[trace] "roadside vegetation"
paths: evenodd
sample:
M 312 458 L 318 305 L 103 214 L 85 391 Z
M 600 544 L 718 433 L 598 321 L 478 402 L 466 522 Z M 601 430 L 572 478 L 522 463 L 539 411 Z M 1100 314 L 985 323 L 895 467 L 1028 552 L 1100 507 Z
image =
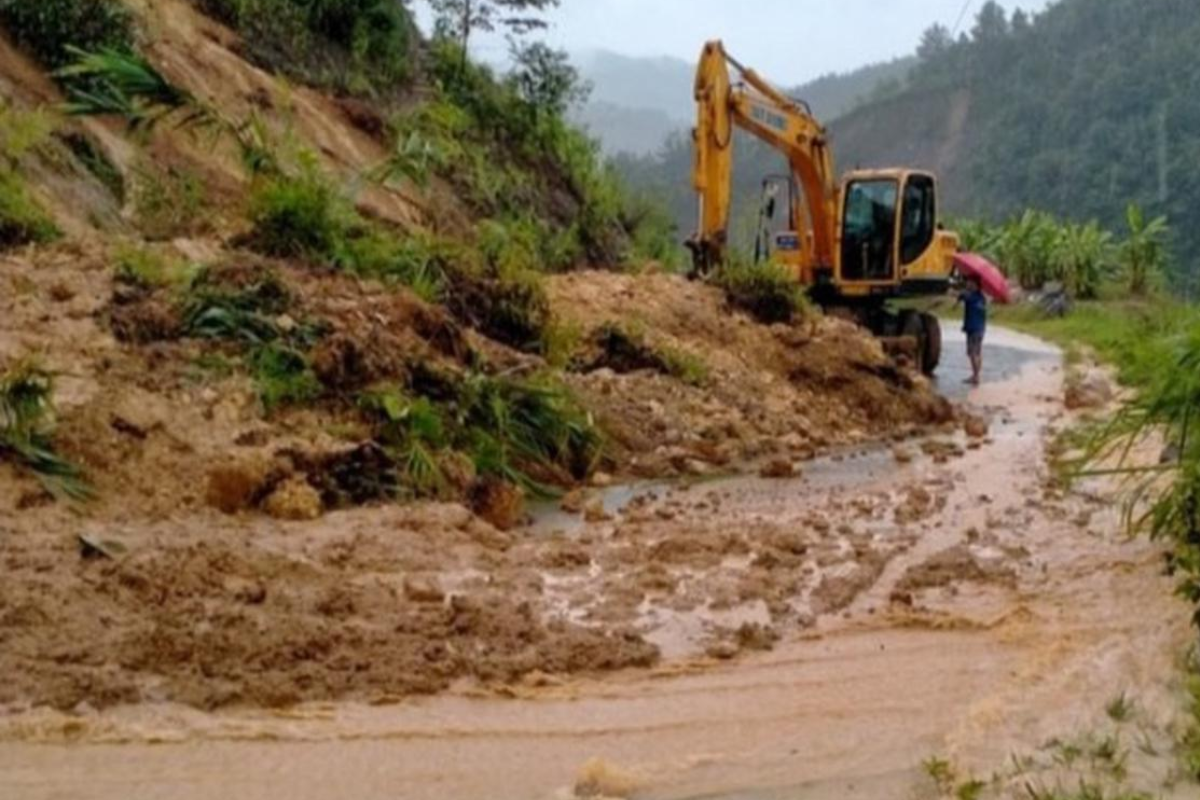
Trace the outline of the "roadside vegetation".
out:
M 963 250 L 987 255 L 1003 267 L 1010 278 L 1026 290 L 1037 291 L 1054 282 L 1076 300 L 1095 300 L 1103 295 L 1145 298 L 1162 286 L 1167 272 L 1169 227 L 1165 218 L 1148 219 L 1139 205 L 1126 207 L 1124 229 L 1116 232 L 1106 230 L 1097 222 L 1078 223 L 1060 220 L 1045 212 L 1028 210 L 1008 222 L 996 225 L 973 221 L 961 221 L 955 227 L 961 237 Z

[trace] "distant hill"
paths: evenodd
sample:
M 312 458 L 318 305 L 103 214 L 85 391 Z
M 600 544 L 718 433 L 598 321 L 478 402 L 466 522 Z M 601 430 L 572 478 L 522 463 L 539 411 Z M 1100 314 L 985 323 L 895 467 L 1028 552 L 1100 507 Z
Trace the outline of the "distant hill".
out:
M 588 105 L 574 113 L 574 120 L 589 129 L 600 141 L 608 154 L 624 153 L 641 156 L 656 154 L 671 131 L 690 128 L 695 112 L 693 98 L 694 64 L 675 58 L 633 58 L 605 51 L 592 51 L 575 57 L 581 74 L 593 87 Z M 786 92 L 808 102 L 819 117 L 826 120 L 834 119 L 883 90 L 897 92 L 916 58 L 907 58 L 867 67 L 844 74 L 828 74 L 800 87 L 785 88 Z
M 688 116 L 669 137 L 657 136 L 649 115 L 635 119 L 630 112 L 621 113 L 610 105 L 601 110 L 595 102 L 578 116 L 602 142 L 628 184 L 637 190 L 666 203 L 682 237 L 694 227 L 696 202 L 690 183 L 692 144 L 687 132 L 692 124 L 691 76 L 689 67 L 686 108 Z M 910 57 L 862 68 L 846 74 L 830 74 L 802 86 L 784 90 L 787 94 L 805 100 L 819 119 L 828 124 L 858 107 L 901 92 L 917 59 Z M 736 244 L 747 245 L 752 239 L 762 179 L 767 175 L 786 171 L 786 166 L 779 154 L 747 135 L 739 133 L 735 153 L 735 222 L 732 234 Z M 614 94 L 613 86 L 597 82 L 597 97 L 611 98 Z M 888 132 L 884 126 L 877 132 L 886 139 Z
M 1000 218 L 1033 206 L 1080 222 L 1093 219 L 1119 231 L 1127 203 L 1138 202 L 1152 215 L 1167 215 L 1173 225 L 1178 268 L 1195 273 L 1198 265 L 1200 202 L 1200 66 L 1195 47 L 1200 38 L 1200 4 L 1190 0 L 1061 0 L 1036 16 L 1007 16 L 997 4 L 985 4 L 970 35 L 952 43 L 944 32 L 927 34 L 923 55 L 904 91 L 858 109 L 834 123 L 832 130 L 843 165 L 874 166 L 897 161 L 939 170 L 947 213 Z

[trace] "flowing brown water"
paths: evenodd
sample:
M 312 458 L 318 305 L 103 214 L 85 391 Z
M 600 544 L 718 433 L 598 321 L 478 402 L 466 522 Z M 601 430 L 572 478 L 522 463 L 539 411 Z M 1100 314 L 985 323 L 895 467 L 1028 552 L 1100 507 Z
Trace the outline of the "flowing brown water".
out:
M 656 671 L 569 682 L 546 679 L 500 696 L 464 686 L 450 695 L 387 706 L 317 705 L 282 713 L 250 712 L 207 714 L 183 708 L 145 705 L 98 713 L 31 712 L 0 719 L 0 796 L 19 798 L 215 798 L 532 800 L 581 794 L 657 798 L 888 799 L 929 796 L 921 762 L 936 754 L 978 771 L 1100 723 L 1106 703 L 1120 691 L 1136 697 L 1147 726 L 1167 727 L 1178 705 L 1170 681 L 1188 637 L 1186 608 L 1174 599 L 1155 546 L 1122 537 L 1109 503 L 1100 495 L 1045 499 L 1044 447 L 1051 425 L 1063 425 L 1059 359 L 1035 342 L 1005 335 L 1000 344 L 1030 356 L 1012 375 L 973 394 L 971 404 L 995 410 L 990 443 L 951 463 L 898 464 L 872 456 L 813 467 L 805 480 L 777 483 L 738 478 L 719 487 L 729 498 L 715 513 L 743 523 L 748 512 L 771 516 L 829 502 L 830 495 L 873 495 L 916 481 L 943 488 L 946 506 L 921 524 L 920 536 L 840 615 L 821 618 L 813 629 L 788 631 L 774 651 L 725 664 L 675 659 Z M 919 585 L 915 599 L 902 589 L 946 551 L 964 553 L 970 569 Z

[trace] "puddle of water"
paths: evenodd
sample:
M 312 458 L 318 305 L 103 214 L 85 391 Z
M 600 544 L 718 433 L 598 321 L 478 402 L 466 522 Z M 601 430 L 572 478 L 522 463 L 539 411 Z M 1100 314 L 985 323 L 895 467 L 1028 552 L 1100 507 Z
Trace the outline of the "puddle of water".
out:
M 671 496 L 685 502 L 698 500 L 713 492 L 732 495 L 749 500 L 768 500 L 802 492 L 860 489 L 903 474 L 905 467 L 897 463 L 889 446 L 875 444 L 831 453 L 805 463 L 798 477 L 787 479 L 764 479 L 756 475 L 745 474 L 697 480 L 689 479 L 642 481 L 594 490 L 593 501 L 600 500 L 607 515 L 615 517 L 625 513 L 635 501 L 659 502 Z M 1050 363 L 1060 357 L 1057 350 L 1034 338 L 996 327 L 985 344 L 984 386 L 992 386 L 1012 380 L 1031 364 Z M 957 402 L 970 401 L 974 393 L 964 381 L 970 376 L 970 367 L 965 351 L 965 337 L 952 323 L 943 322 L 944 357 L 935 383 L 946 397 Z M 533 506 L 533 531 L 537 533 L 577 535 L 588 526 L 581 515 L 564 511 L 555 503 L 544 503 Z M 1017 435 L 1030 435 L 1034 430 L 1024 425 Z

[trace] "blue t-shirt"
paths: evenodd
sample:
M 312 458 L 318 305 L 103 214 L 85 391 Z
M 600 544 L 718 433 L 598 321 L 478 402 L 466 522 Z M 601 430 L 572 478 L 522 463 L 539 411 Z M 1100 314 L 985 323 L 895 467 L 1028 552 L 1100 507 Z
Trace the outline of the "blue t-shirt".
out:
M 987 321 L 987 299 L 982 291 L 963 292 L 959 297 L 965 308 L 963 330 L 967 335 L 980 335 L 986 333 Z

